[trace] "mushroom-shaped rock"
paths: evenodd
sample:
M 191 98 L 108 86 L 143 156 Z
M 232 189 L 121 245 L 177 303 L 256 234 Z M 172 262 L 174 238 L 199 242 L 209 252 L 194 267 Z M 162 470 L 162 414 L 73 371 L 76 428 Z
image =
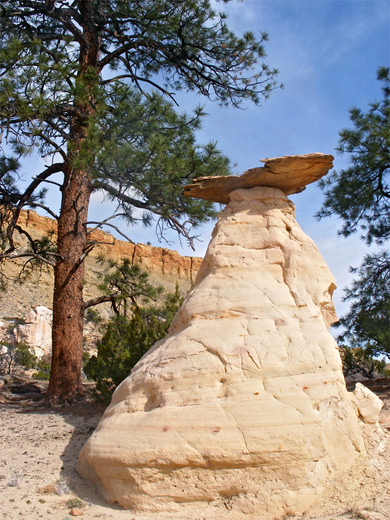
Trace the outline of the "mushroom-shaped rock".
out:
M 138 363 L 118 388 L 98 427 L 80 454 L 78 468 L 81 475 L 94 482 L 107 500 L 140 511 L 177 511 L 175 518 L 185 518 L 190 510 L 196 511 L 196 518 L 223 518 L 228 508 L 235 520 L 246 514 L 272 518 L 293 511 L 303 511 L 318 497 L 332 476 L 347 469 L 365 450 L 356 406 L 346 388 L 336 343 L 327 328 L 336 318 L 331 298 L 335 285 L 334 279 L 312 240 L 305 235 L 295 220 L 294 205 L 279 187 L 256 187 L 229 192 L 230 202 L 220 214 L 207 252 L 195 283 L 174 320 L 167 337 L 155 345 Z M 289 176 L 288 164 L 296 164 L 295 157 L 291 163 L 275 160 L 277 174 L 267 170 L 266 175 Z
M 198 178 L 184 188 L 184 192 L 186 196 L 227 204 L 230 200 L 229 196 L 232 191 L 240 188 L 249 189 L 255 187 L 272 187 L 280 189 L 287 195 L 303 191 L 305 186 L 318 180 L 327 173 L 333 165 L 334 156 L 317 153 L 289 156 L 262 160 L 264 167 L 250 169 L 240 176 L 214 176 Z

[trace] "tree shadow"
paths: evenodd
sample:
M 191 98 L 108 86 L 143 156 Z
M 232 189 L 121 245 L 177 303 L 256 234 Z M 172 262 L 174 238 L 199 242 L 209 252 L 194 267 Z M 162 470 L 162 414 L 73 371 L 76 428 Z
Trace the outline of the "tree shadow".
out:
M 95 506 L 99 507 L 98 516 L 105 518 L 116 518 L 116 511 L 124 511 L 119 505 L 106 502 L 97 492 L 93 484 L 85 480 L 77 473 L 76 469 L 79 453 L 97 426 L 106 406 L 93 398 L 89 390 L 82 401 L 72 404 L 48 406 L 45 401 L 45 385 L 41 383 L 34 388 L 35 383 L 30 380 L 23 389 L 23 382 L 19 381 L 15 394 L 10 389 L 6 392 L 1 391 L 0 402 L 6 406 L 12 408 L 19 414 L 32 414 L 37 416 L 37 420 L 30 426 L 36 430 L 36 442 L 42 442 L 42 450 L 45 450 L 45 440 L 55 439 L 61 447 L 56 454 L 62 462 L 59 473 L 53 476 L 51 484 L 46 486 L 48 494 L 60 496 L 62 503 L 73 501 L 75 507 L 86 508 L 85 513 Z M 51 431 L 42 432 L 42 426 L 48 421 L 39 420 L 39 416 L 55 416 L 59 416 L 63 419 L 60 423 L 56 422 L 56 427 Z M 49 458 L 52 453 L 42 451 L 40 455 Z M 47 475 L 42 474 L 42 486 L 44 486 Z M 34 460 L 30 459 L 30 464 L 35 464 Z M 29 446 L 26 440 L 26 450 Z M 36 427 L 41 424 L 41 428 Z
M 66 483 L 73 492 L 84 502 L 91 506 L 94 505 L 104 508 L 108 512 L 122 509 L 118 505 L 107 503 L 97 492 L 93 484 L 85 480 L 77 473 L 76 469 L 79 453 L 97 426 L 102 415 L 106 407 L 102 404 L 94 401 L 61 406 L 52 408 L 54 411 L 62 416 L 66 424 L 70 426 L 73 430 L 70 438 L 61 456 L 62 464 L 60 475 L 61 481 Z

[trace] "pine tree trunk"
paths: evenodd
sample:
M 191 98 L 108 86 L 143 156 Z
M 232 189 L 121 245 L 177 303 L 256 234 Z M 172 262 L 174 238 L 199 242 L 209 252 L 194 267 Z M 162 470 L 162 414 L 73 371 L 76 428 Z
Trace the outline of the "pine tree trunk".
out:
M 84 260 L 87 250 L 87 217 L 91 191 L 91 185 L 88 169 L 93 161 L 93 147 L 89 139 L 89 125 L 95 111 L 94 89 L 99 79 L 99 74 L 96 68 L 98 62 L 100 39 L 92 21 L 93 5 L 92 0 L 84 0 L 79 3 L 81 19 L 83 23 L 83 42 L 80 47 L 79 66 L 73 105 L 78 114 L 73 117 L 70 127 L 67 168 L 62 189 L 62 201 L 58 226 L 57 249 L 58 257 L 55 268 L 54 277 L 52 344 L 52 361 L 49 388 L 46 396 L 50 403 L 63 402 L 72 402 L 82 395 L 81 373 L 83 348 L 83 326 L 84 304 L 83 300 Z M 81 168 L 73 165 L 84 164 Z
M 58 258 L 55 269 L 53 309 L 52 360 L 51 374 L 47 398 L 51 403 L 62 402 L 71 402 L 78 399 L 82 393 L 81 375 L 83 344 L 83 301 L 84 257 L 87 243 L 86 224 L 91 189 L 87 173 L 76 171 L 69 171 L 65 178 L 60 216 L 58 223 L 58 240 L 57 244 Z

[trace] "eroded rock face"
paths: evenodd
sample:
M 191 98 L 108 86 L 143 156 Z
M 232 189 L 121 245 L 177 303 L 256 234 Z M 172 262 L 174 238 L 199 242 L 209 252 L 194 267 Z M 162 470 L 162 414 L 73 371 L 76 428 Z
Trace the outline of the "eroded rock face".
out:
M 40 305 L 31 309 L 26 316 L 25 323 L 16 326 L 13 331 L 14 340 L 18 343 L 23 342 L 27 344 L 33 348 L 36 356 L 41 357 L 51 351 L 52 316 L 52 310 L 42 305 Z
M 345 386 L 337 347 L 327 328 L 336 317 L 331 298 L 335 285 L 333 277 L 313 242 L 301 230 L 294 217 L 294 206 L 281 190 L 273 187 L 233 191 L 229 205 L 220 215 L 207 253 L 194 286 L 172 324 L 170 334 L 147 353 L 117 390 L 97 429 L 80 454 L 78 469 L 82 476 L 96 483 L 106 500 L 137 510 L 175 511 L 187 506 L 200 508 L 207 503 L 214 505 L 214 519 L 227 508 L 240 513 L 277 516 L 287 511 L 303 511 L 318 497 L 330 476 L 349 467 L 364 449 L 357 411 Z
M 186 256 L 182 256 L 177 252 L 166 248 L 149 246 L 140 243 L 136 244 L 116 239 L 111 235 L 100 230 L 95 230 L 90 234 L 90 239 L 98 244 L 85 260 L 85 274 L 84 297 L 85 301 L 101 295 L 97 287 L 101 282 L 100 275 L 106 273 L 106 266 L 98 262 L 98 257 L 102 256 L 108 260 L 120 261 L 125 258 L 138 265 L 149 273 L 151 281 L 157 285 L 161 285 L 169 291 L 174 291 L 177 282 L 182 293 L 186 293 L 192 285 L 202 262 L 202 258 Z M 48 307 L 52 307 L 53 289 L 53 270 L 37 269 L 32 272 L 30 277 L 21 284 L 17 281 L 25 259 L 17 259 L 7 263 L 7 276 L 10 278 L 6 292 L 0 292 L 0 318 L 7 317 L 21 317 L 32 307 L 39 303 Z M 51 235 L 54 243 L 56 239 L 56 221 L 39 215 L 32 210 L 21 211 L 19 222 L 20 226 L 28 231 L 32 239 L 40 239 L 47 234 Z M 28 245 L 26 237 L 22 234 L 16 233 L 15 240 L 19 251 L 23 252 Z M 99 309 L 99 313 L 105 318 L 109 318 L 111 314 L 110 304 L 103 304 Z
M 383 401 L 370 390 L 366 387 L 360 383 L 357 383 L 353 395 L 354 401 L 356 405 L 359 415 L 364 423 L 374 425 L 378 425 L 378 421 L 380 412 L 383 406 Z
M 97 243 L 91 255 L 92 259 L 102 254 L 105 258 L 119 260 L 126 258 L 130 259 L 132 264 L 136 264 L 149 272 L 152 276 L 156 275 L 161 275 L 170 281 L 188 281 L 187 289 L 191 283 L 192 284 L 200 267 L 202 259 L 196 257 L 182 256 L 177 252 L 169 249 L 158 247 L 154 247 L 140 243 L 136 244 L 128 241 L 118 240 L 108 233 L 97 229 L 90 234 L 90 239 Z M 32 210 L 27 211 L 22 211 L 19 220 L 21 226 L 27 229 L 32 236 L 41 237 L 46 234 L 52 234 L 55 241 L 56 233 L 56 222 L 52 219 L 40 216 Z
M 248 189 L 256 187 L 271 187 L 280 189 L 287 195 L 303 191 L 307 185 L 318 180 L 326 174 L 333 165 L 334 156 L 318 153 L 288 156 L 267 159 L 263 159 L 264 166 L 250 169 L 241 175 L 202 177 L 194 180 L 184 188 L 184 195 L 226 204 L 230 202 L 230 193 L 238 189 Z

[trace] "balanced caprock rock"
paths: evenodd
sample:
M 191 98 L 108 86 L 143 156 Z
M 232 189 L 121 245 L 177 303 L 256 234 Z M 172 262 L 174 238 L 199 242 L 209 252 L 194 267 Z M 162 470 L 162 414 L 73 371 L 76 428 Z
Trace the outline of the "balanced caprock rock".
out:
M 226 187 L 232 178 L 201 180 L 187 190 L 190 195 L 212 199 L 216 185 L 224 185 L 231 201 L 220 214 L 211 242 L 194 286 L 177 315 L 166 338 L 155 345 L 134 368 L 131 374 L 118 388 L 97 429 L 80 454 L 78 469 L 82 476 L 94 482 L 107 500 L 137 511 L 178 511 L 178 517 L 192 507 L 203 512 L 212 506 L 213 518 L 223 518 L 223 511 L 239 514 L 256 514 L 258 518 L 305 510 L 320 494 L 331 476 L 344 471 L 365 451 L 358 409 L 372 399 L 367 393 L 356 399 L 346 390 L 337 346 L 327 328 L 336 319 L 331 297 L 336 283 L 313 241 L 304 234 L 294 218 L 294 205 L 286 196 L 325 174 L 332 165 L 332 156 L 312 155 L 268 160 L 264 167 L 250 173 L 233 179 L 232 191 Z M 373 424 L 379 407 L 373 402 L 369 421 Z

